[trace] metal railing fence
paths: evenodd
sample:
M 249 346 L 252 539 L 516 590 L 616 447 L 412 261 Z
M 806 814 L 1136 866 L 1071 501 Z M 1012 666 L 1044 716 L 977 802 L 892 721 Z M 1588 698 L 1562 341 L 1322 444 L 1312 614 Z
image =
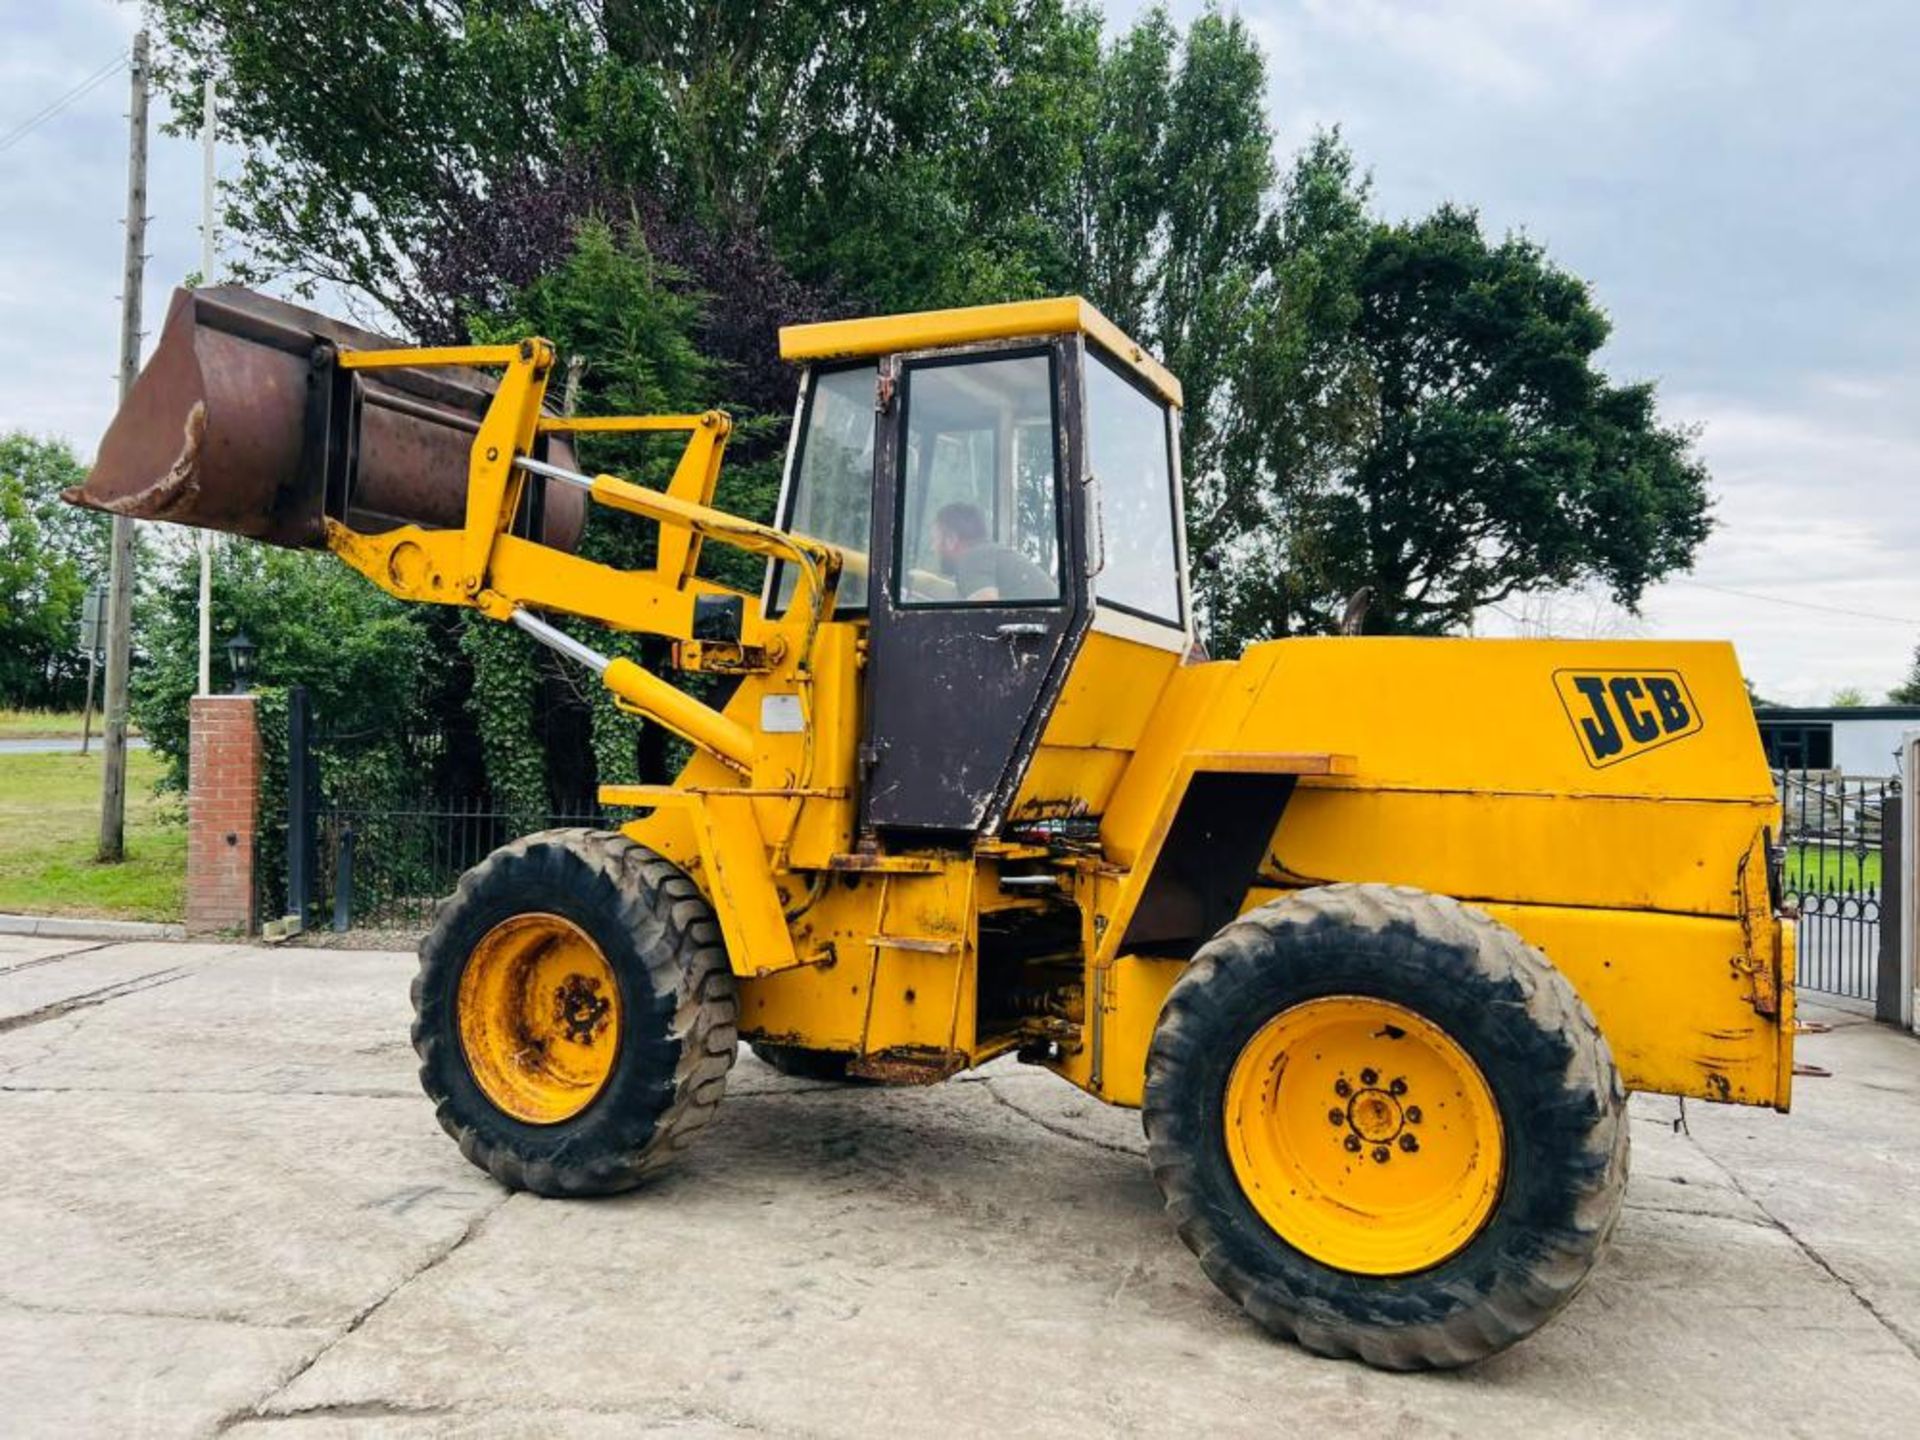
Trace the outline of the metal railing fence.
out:
M 1799 913 L 1798 984 L 1803 990 L 1865 1001 L 1875 999 L 1883 893 L 1883 830 L 1888 799 L 1900 791 L 1896 779 L 1852 777 L 1833 772 L 1788 770 L 1775 773 L 1782 804 L 1783 899 Z

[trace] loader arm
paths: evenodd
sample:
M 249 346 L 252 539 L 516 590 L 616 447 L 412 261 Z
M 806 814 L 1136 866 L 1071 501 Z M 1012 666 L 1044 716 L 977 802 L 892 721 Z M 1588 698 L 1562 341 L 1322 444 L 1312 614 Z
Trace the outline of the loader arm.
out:
M 342 560 L 395 598 L 421 603 L 461 605 L 520 628 L 596 670 L 621 707 L 672 730 L 743 775 L 752 769 L 752 738 L 738 724 L 628 658 L 607 659 L 584 647 L 568 647 L 529 610 L 571 614 L 619 630 L 692 640 L 698 596 L 735 596 L 744 611 L 753 599 L 695 575 L 700 546 L 706 540 L 794 565 L 805 596 L 778 621 L 757 623 L 764 644 L 791 650 L 799 683 L 811 685 L 813 648 L 832 605 L 843 561 L 837 548 L 726 513 L 710 506 L 731 424 L 725 414 L 558 418 L 540 413 L 554 352 L 545 340 L 531 339 L 516 345 L 341 351 L 335 361 L 344 371 L 423 370 L 449 366 L 505 369 L 471 447 L 463 527 L 454 531 L 409 525 L 365 534 L 334 518 L 325 520 L 325 544 Z M 508 533 L 530 477 L 579 489 L 595 504 L 652 521 L 660 527 L 655 565 L 626 571 Z M 656 491 L 608 474 L 593 475 L 536 459 L 530 453 L 536 434 L 679 433 L 689 437 L 666 491 Z

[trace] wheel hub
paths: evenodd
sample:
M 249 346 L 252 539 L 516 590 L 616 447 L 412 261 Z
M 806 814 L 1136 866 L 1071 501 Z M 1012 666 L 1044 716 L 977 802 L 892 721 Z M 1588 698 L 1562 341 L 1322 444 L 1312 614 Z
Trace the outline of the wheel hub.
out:
M 1400 1105 L 1388 1092 L 1373 1087 L 1356 1093 L 1349 1102 L 1344 1117 L 1347 1123 L 1363 1142 L 1376 1144 L 1393 1141 L 1400 1133 L 1405 1123 Z
M 610 961 L 584 929 L 562 916 L 528 912 L 499 923 L 473 949 L 462 972 L 457 999 L 461 1046 L 471 1076 L 488 1100 L 505 1114 L 529 1124 L 555 1124 L 579 1114 L 600 1094 L 612 1072 L 622 1030 L 618 986 Z
M 613 1002 L 599 994 L 601 982 L 598 977 L 576 973 L 568 975 L 554 993 L 555 1019 L 560 1023 L 570 1041 L 583 1046 L 591 1046 L 597 1033 L 605 1028 L 606 1019 Z
M 1492 1214 L 1502 1178 L 1504 1141 L 1497 1104 L 1478 1066 L 1445 1031 L 1407 1008 L 1360 995 L 1311 1000 L 1278 1013 L 1248 1041 L 1229 1076 L 1224 1115 L 1230 1159 L 1243 1191 L 1258 1214 L 1288 1243 L 1317 1261 L 1347 1272 L 1388 1275 L 1428 1269 L 1464 1248 Z

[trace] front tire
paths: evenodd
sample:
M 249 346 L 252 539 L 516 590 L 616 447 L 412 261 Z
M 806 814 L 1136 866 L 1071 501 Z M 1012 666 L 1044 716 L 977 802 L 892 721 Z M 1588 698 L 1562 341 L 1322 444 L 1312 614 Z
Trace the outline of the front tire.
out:
M 413 993 L 413 1037 L 422 1083 L 441 1123 L 469 1160 L 509 1187 L 552 1196 L 603 1195 L 632 1188 L 682 1150 L 712 1119 L 737 1051 L 735 986 L 712 910 L 688 876 L 658 854 L 616 833 L 555 829 L 505 845 L 467 873 L 422 944 Z
M 1151 1166 L 1181 1235 L 1212 1280 L 1265 1327 L 1316 1352 L 1398 1370 L 1464 1366 L 1517 1342 L 1566 1305 L 1587 1278 L 1619 1215 L 1629 1155 L 1624 1091 L 1597 1023 L 1565 978 L 1515 933 L 1455 901 L 1400 887 L 1341 884 L 1302 892 L 1251 910 L 1209 940 L 1168 995 L 1150 1050 L 1143 1111 Z

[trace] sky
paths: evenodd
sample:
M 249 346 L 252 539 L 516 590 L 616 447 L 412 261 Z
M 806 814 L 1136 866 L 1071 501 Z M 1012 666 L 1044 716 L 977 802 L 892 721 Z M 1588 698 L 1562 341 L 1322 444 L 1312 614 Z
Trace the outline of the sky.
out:
M 1666 419 L 1699 427 L 1719 524 L 1691 575 L 1650 590 L 1637 618 L 1586 597 L 1537 601 L 1484 616 L 1483 634 L 1553 627 L 1562 633 L 1731 638 L 1761 694 L 1815 705 L 1852 686 L 1876 700 L 1905 674 L 1920 638 L 1920 295 L 1912 265 L 1920 202 L 1920 87 L 1912 84 L 1912 56 L 1920 51 L 1920 7 L 1901 0 L 1688 0 L 1244 0 L 1236 5 L 1268 56 L 1270 115 L 1283 156 L 1336 123 L 1372 177 L 1377 209 L 1396 219 L 1451 201 L 1478 207 L 1490 231 L 1522 230 L 1590 284 L 1616 327 L 1601 361 L 1615 378 L 1657 380 Z M 136 28 L 136 10 L 109 0 L 0 0 L 0 326 L 13 362 L 0 377 L 0 426 L 64 436 L 89 453 L 114 406 L 125 171 L 126 74 L 119 73 L 10 144 L 8 132 L 113 60 Z M 156 330 L 170 287 L 199 266 L 200 151 L 196 140 L 160 136 L 158 104 L 150 173 L 146 325 Z M 1110 26 L 1126 25 L 1142 6 L 1108 0 Z M 1170 7 L 1184 21 L 1200 7 L 1182 0 Z

